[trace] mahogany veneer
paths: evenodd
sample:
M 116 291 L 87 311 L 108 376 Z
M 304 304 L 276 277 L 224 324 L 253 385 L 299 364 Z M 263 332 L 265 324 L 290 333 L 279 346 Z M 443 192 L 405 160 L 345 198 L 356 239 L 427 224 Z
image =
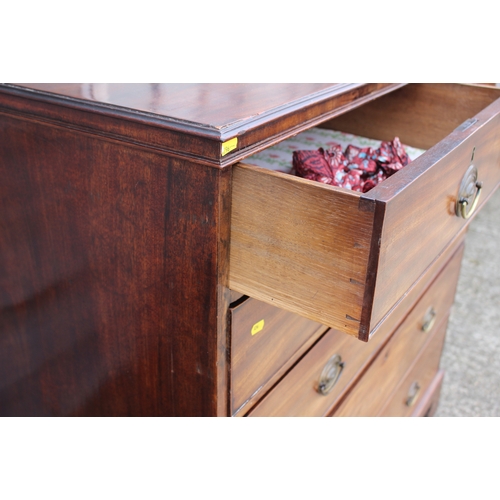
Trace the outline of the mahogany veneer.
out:
M 346 339 L 369 349 L 392 338 L 397 325 L 406 317 L 462 239 L 467 223 L 435 210 L 449 210 L 456 199 L 460 176 L 470 163 L 473 147 L 484 184 L 482 204 L 500 181 L 499 89 L 452 85 L 350 84 L 1 84 L 0 89 L 0 415 L 25 416 L 96 415 L 151 416 L 225 416 L 264 410 L 264 403 L 332 332 L 329 327 L 338 328 L 339 346 Z M 396 132 L 431 150 L 420 159 L 365 196 L 238 164 L 250 155 L 310 127 L 318 125 L 383 136 Z M 238 327 L 237 309 L 244 309 L 247 294 L 254 297 L 257 318 L 265 309 L 277 322 L 255 348 Z M 326 222 L 316 224 L 302 211 L 304 202 L 313 209 L 327 214 Z M 423 399 L 435 408 L 439 384 L 435 376 Z M 300 231 L 294 232 L 276 208 L 288 206 Z M 311 294 L 317 282 L 325 298 L 319 311 Z M 311 249 L 319 258 L 315 264 L 302 259 Z M 346 393 L 363 388 L 364 375 Z M 331 267 L 332 251 L 343 257 Z M 259 365 L 268 348 L 271 357 Z M 431 380 L 435 366 L 424 375 Z

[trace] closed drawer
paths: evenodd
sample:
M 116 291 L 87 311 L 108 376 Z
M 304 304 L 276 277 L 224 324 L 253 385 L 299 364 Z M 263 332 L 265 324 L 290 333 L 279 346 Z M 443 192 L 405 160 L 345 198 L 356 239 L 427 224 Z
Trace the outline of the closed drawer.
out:
M 441 389 L 444 377 L 444 371 L 440 370 L 435 376 L 425 393 L 415 406 L 411 416 L 414 417 L 432 417 L 435 413 L 438 407 Z
M 423 351 L 415 362 L 413 367 L 396 390 L 391 399 L 378 415 L 384 417 L 404 417 L 411 416 L 425 397 L 427 392 L 438 373 L 440 359 L 446 332 L 447 323 L 445 321 L 441 326 L 433 335 Z
M 326 414 L 338 398 L 342 396 L 373 358 L 384 339 L 384 335 L 378 335 L 368 344 L 358 342 L 355 338 L 346 335 L 342 332 L 332 329 L 315 345 L 307 355 L 258 405 L 255 409 L 251 411 L 250 416 L 322 416 Z M 327 386 L 323 393 L 319 393 L 321 383 L 328 382 L 320 377 L 325 369 L 330 371 L 331 382 L 337 374 L 339 378 L 329 391 Z
M 500 182 L 500 96 L 499 90 L 472 86 L 419 84 L 406 86 L 323 125 L 331 128 L 387 141 L 398 135 L 403 143 L 428 151 L 381 184 L 364 194 L 353 192 L 249 165 L 240 164 L 234 167 L 233 182 L 229 283 L 230 288 L 309 318 L 367 341 L 381 323 L 469 221 L 455 213 L 462 180 L 472 164 L 476 168 L 482 187 L 475 214 Z M 468 207 L 478 190 L 472 185 Z
M 438 323 L 442 323 L 447 316 L 452 303 L 459 272 L 463 249 L 462 244 L 449 262 L 399 327 L 391 339 L 385 344 L 387 339 L 393 331 L 388 323 L 368 344 L 359 342 L 355 339 L 335 330 L 330 330 L 264 399 L 251 411 L 250 416 L 322 416 L 334 411 L 334 407 L 340 403 L 340 409 L 335 414 L 373 416 L 380 410 L 398 385 Z M 331 379 L 335 377 L 336 368 L 340 373 L 336 382 L 325 395 L 321 389 L 322 376 L 327 366 L 331 368 Z
M 454 297 L 458 278 L 463 250 L 462 246 L 403 323 L 383 349 L 365 374 L 362 380 L 339 406 L 333 416 L 375 416 L 380 413 L 414 365 L 415 361 L 436 331 L 442 331 L 443 339 L 447 320 Z M 438 362 L 441 352 L 441 347 L 436 354 Z
M 279 375 L 296 361 L 327 328 L 322 325 L 298 315 L 272 306 L 254 299 L 248 299 L 239 305 L 230 309 L 231 313 L 231 413 L 236 414 L 244 408 L 248 408 L 254 399 L 260 396 Z

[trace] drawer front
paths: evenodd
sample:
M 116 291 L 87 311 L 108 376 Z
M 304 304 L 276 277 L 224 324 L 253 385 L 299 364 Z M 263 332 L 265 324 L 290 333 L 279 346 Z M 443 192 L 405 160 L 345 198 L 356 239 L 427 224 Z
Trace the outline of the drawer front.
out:
M 377 336 L 371 343 L 361 343 L 354 338 L 336 330 L 329 330 L 325 335 L 311 350 L 307 355 L 259 405 L 251 412 L 249 416 L 323 416 L 354 381 L 376 353 L 383 339 L 383 335 Z M 333 383 L 335 376 L 339 376 L 332 388 L 326 387 L 320 390 L 320 385 L 325 386 L 329 382 Z M 330 370 L 330 376 L 322 377 L 322 372 Z
M 456 214 L 455 208 L 462 179 L 471 165 L 476 167 L 482 188 L 476 213 L 500 182 L 500 96 L 498 90 L 467 86 L 412 85 L 381 97 L 379 108 L 367 104 L 356 111 L 359 120 L 346 121 L 347 132 L 359 133 L 360 124 L 377 119 L 381 135 L 375 139 L 392 139 L 400 126 L 407 144 L 430 149 L 405 168 L 364 195 L 248 165 L 239 165 L 234 168 L 229 281 L 230 288 L 304 316 L 367 341 L 370 335 L 469 222 Z M 335 120 L 323 126 L 334 128 L 343 123 Z M 472 119 L 462 124 L 464 115 Z
M 471 167 L 476 169 L 478 182 L 482 183 L 477 206 L 472 216 L 476 214 L 500 183 L 500 103 L 499 99 L 461 125 L 446 137 L 413 162 L 408 170 L 404 170 L 365 195 L 379 205 L 384 213 L 378 258 L 378 270 L 371 316 L 371 324 L 376 325 L 412 284 L 442 251 L 446 246 L 470 221 L 455 213 L 462 181 Z M 425 92 L 426 86 L 410 87 L 403 92 L 409 101 L 419 104 L 419 96 L 433 98 L 429 119 L 436 113 L 445 113 L 453 103 L 445 98 L 450 94 L 463 103 L 476 89 L 468 86 L 448 86 L 434 85 Z M 471 186 L 470 206 L 479 190 L 475 186 Z M 439 97 L 443 102 L 438 106 L 436 101 Z M 457 92 L 456 88 L 463 90 L 463 95 Z
M 411 309 L 421 297 L 431 284 L 443 270 L 448 263 L 456 253 L 459 253 L 458 259 L 462 259 L 464 248 L 464 241 L 466 234 L 466 230 L 463 230 L 457 237 L 433 263 L 422 277 L 417 281 L 397 304 L 384 319 L 371 333 L 376 335 L 370 341 L 380 335 L 385 335 L 389 326 L 392 332 L 402 321 Z
M 231 397 L 232 415 L 251 404 L 252 399 L 261 396 L 271 382 L 288 367 L 325 331 L 326 327 L 305 318 L 261 302 L 254 299 L 248 299 L 241 304 L 230 309 L 231 313 Z
M 411 415 L 413 417 L 432 417 L 436 412 L 439 402 L 440 394 L 445 372 L 441 369 L 436 375 L 420 401 L 416 403 L 415 407 Z
M 388 403 L 377 416 L 386 417 L 404 417 L 411 416 L 422 400 L 438 372 L 440 359 L 446 332 L 447 323 L 445 321 L 432 337 L 408 374 L 396 390 L 394 394 Z
M 463 248 L 462 247 L 439 276 L 386 345 L 366 372 L 361 380 L 347 397 L 334 412 L 334 416 L 375 416 L 381 411 L 389 399 L 413 365 L 415 360 L 424 346 L 429 341 L 429 337 L 446 322 L 453 300 L 458 279 Z
M 453 299 L 463 251 L 462 245 L 398 329 L 393 338 L 384 346 L 385 341 L 393 331 L 391 323 L 387 323 L 375 337 L 366 344 L 335 330 L 330 330 L 264 399 L 258 405 L 249 416 L 322 416 L 328 414 L 331 410 L 348 392 L 355 383 L 353 395 L 348 395 L 339 413 L 358 412 L 367 415 L 375 415 L 376 405 L 383 405 L 404 375 L 438 323 L 443 321 L 447 316 Z M 322 394 L 321 387 L 325 367 L 331 368 L 331 380 L 340 371 L 337 381 L 327 394 Z M 431 308 L 435 311 L 434 315 L 428 313 Z M 341 370 L 336 366 L 342 362 Z

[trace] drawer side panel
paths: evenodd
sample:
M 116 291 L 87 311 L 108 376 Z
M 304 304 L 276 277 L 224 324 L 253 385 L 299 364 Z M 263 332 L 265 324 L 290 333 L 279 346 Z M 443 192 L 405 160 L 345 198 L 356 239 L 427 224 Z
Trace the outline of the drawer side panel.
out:
M 359 332 L 373 225 L 374 211 L 359 208 L 360 196 L 354 193 L 259 168 L 239 165 L 234 167 L 233 180 L 229 288 L 356 336 Z

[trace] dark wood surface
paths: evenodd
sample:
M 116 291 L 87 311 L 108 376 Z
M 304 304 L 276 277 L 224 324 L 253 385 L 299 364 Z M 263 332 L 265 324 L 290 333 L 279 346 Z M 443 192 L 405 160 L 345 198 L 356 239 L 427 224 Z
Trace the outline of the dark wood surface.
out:
M 228 279 L 232 168 L 222 168 L 268 143 L 397 88 L 386 84 L 318 85 L 278 85 L 254 87 L 246 103 L 240 102 L 243 85 L 213 86 L 207 107 L 202 100 L 191 101 L 192 95 L 202 93 L 202 86 L 175 88 L 175 97 L 160 104 L 149 101 L 151 87 L 118 86 L 107 100 L 102 93 L 89 99 L 74 86 L 48 85 L 39 90 L 13 85 L 0 85 L 0 170 L 4 179 L 0 189 L 0 280 L 1 290 L 0 411 L 2 415 L 229 415 L 229 386 L 227 310 L 231 297 Z M 238 133 L 241 145 L 231 156 L 221 158 L 221 140 Z
M 161 84 L 154 98 L 150 84 L 123 84 L 104 87 L 91 98 L 89 84 L 0 84 L 0 108 L 24 115 L 28 118 L 59 123 L 84 131 L 159 149 L 180 157 L 219 168 L 228 167 L 238 160 L 309 127 L 376 98 L 401 86 L 397 84 L 234 84 L 193 85 Z M 222 142 L 235 137 L 238 141 L 237 148 L 222 156 Z
M 207 168 L 191 169 L 182 161 L 62 128 L 1 116 L 0 123 L 1 143 L 0 292 L 0 414 L 5 415 L 201 415 L 227 414 L 226 392 L 225 335 L 224 299 L 225 266 L 228 232 L 230 172 Z
M 113 99 L 77 94 L 78 86 L 50 86 L 39 89 L 4 84 L 0 86 L 0 296 L 0 415 L 184 415 L 230 415 L 230 340 L 228 336 L 228 305 L 234 298 L 228 288 L 233 165 L 236 161 L 296 133 L 393 91 L 399 85 L 371 84 L 299 86 L 276 85 L 273 97 L 257 85 L 251 99 L 236 110 L 229 105 L 239 94 L 241 86 L 221 86 L 201 117 L 191 100 L 181 118 L 172 101 L 151 103 L 148 86 L 142 98 L 130 91 L 136 87 L 116 87 Z M 225 157 L 221 153 L 221 142 L 238 135 L 238 147 Z M 196 91 L 195 87 L 176 90 L 178 101 Z M 390 202 L 399 188 L 387 193 Z
M 82 99 L 93 103 L 121 107 L 159 115 L 182 121 L 190 122 L 218 129 L 230 126 L 236 122 L 247 121 L 259 114 L 268 113 L 278 107 L 288 105 L 307 96 L 327 91 L 340 92 L 346 88 L 346 84 L 316 83 L 295 84 L 291 83 L 279 84 L 262 83 L 257 84 L 209 83 L 88 83 L 18 83 L 16 85 L 44 92 L 48 92 L 75 99 Z

